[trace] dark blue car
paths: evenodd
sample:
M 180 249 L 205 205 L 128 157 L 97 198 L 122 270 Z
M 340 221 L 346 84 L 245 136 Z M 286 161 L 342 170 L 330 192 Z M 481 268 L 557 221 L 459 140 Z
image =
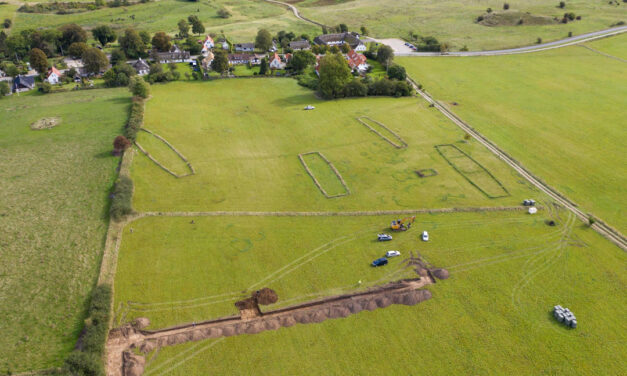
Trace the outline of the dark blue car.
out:
M 384 257 L 382 258 L 380 258 L 373 261 L 372 264 L 373 267 L 383 266 L 387 264 L 388 264 L 388 259 Z

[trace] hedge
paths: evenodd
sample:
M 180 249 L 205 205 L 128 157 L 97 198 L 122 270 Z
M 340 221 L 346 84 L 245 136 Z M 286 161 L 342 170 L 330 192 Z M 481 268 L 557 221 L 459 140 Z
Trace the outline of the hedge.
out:
M 124 216 L 132 213 L 132 204 L 133 182 L 128 176 L 121 176 L 116 180 L 112 195 L 112 200 L 110 210 L 110 215 L 116 220 L 118 220 Z
M 128 140 L 135 143 L 137 133 L 141 127 L 143 122 L 144 110 L 144 99 L 138 97 L 134 97 L 132 101 L 131 107 L 130 114 L 129 118 L 125 127 L 125 135 Z

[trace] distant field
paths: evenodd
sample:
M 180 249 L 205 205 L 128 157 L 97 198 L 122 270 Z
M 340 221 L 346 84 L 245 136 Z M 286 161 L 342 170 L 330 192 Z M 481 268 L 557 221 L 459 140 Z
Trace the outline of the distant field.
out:
M 16 13 L 14 24 L 16 30 L 46 27 L 56 27 L 69 23 L 76 23 L 88 29 L 101 24 L 107 24 L 118 30 L 130 27 L 151 32 L 163 31 L 174 34 L 178 32 L 177 23 L 180 19 L 186 19 L 190 15 L 197 15 L 207 28 L 207 33 L 212 32 L 219 33 L 223 30 L 229 38 L 239 42 L 252 42 L 259 28 L 267 28 L 274 34 L 280 30 L 291 30 L 298 34 L 309 33 L 313 35 L 318 32 L 318 28 L 298 20 L 284 8 L 261 1 L 249 1 L 237 0 L 233 1 L 217 0 L 210 2 L 194 2 L 171 0 L 163 0 L 125 7 L 113 8 L 104 8 L 99 10 L 68 15 L 24 13 Z M 225 19 L 217 17 L 217 11 L 224 7 L 232 13 L 232 17 Z
M 382 244 L 371 240 L 378 230 L 387 225 L 387 216 L 348 218 L 147 218 L 131 224 L 135 232 L 125 231 L 116 284 L 116 305 L 127 300 L 146 303 L 144 312 L 132 312 L 126 317 L 149 316 L 155 327 L 236 313 L 233 302 L 243 290 L 265 286 L 277 289 L 280 304 L 308 293 L 332 294 L 358 287 L 358 279 L 367 285 L 383 277 L 387 280 L 404 276 L 394 273 L 399 262 L 411 250 L 417 250 L 434 265 L 448 267 L 452 278 L 428 287 L 434 298 L 413 307 L 393 306 L 319 324 L 299 325 L 274 331 L 162 348 L 148 366 L 145 375 L 229 374 L 238 375 L 303 374 L 302 370 L 315 370 L 316 374 L 402 374 L 486 374 L 498 369 L 505 374 L 579 374 L 625 373 L 626 339 L 624 321 L 607 319 L 620 316 L 626 300 L 620 292 L 627 281 L 621 270 L 627 259 L 625 253 L 571 219 L 566 212 L 542 212 L 536 218 L 523 213 L 483 213 L 419 215 L 413 230 L 398 235 L 393 242 Z M 549 312 L 556 303 L 570 308 L 578 316 L 579 328 L 570 331 L 554 320 Z M 398 249 L 404 254 L 383 268 L 372 269 L 368 263 L 389 249 Z M 426 244 L 417 238 L 421 230 L 428 229 L 432 240 Z M 292 262 L 288 274 L 272 274 Z M 552 228 L 543 222 L 551 217 L 560 223 Z M 310 252 L 319 257 L 294 263 Z M 234 291 L 234 297 L 217 295 Z
M 570 31 L 575 35 L 608 28 L 617 21 L 627 21 L 627 13 L 625 4 L 611 5 L 606 1 L 574 0 L 568 1 L 565 9 L 557 8 L 558 1 L 532 0 L 522 0 L 508 3 L 512 6 L 508 12 L 528 12 L 536 16 L 562 17 L 565 12 L 573 12 L 577 15 L 583 16 L 581 20 L 565 24 L 543 25 L 522 25 L 490 27 L 475 23 L 476 18 L 485 13 L 489 6 L 496 12 L 503 12 L 503 1 L 492 0 L 482 1 L 432 0 L 398 0 L 392 1 L 370 0 L 336 1 L 306 0 L 304 1 L 292 1 L 301 11 L 303 15 L 327 25 L 347 24 L 350 30 L 359 31 L 360 26 L 366 26 L 374 37 L 406 37 L 411 30 L 422 36 L 432 35 L 451 46 L 453 50 L 458 50 L 465 45 L 472 50 L 482 50 L 521 46 L 535 43 L 538 37 L 546 41 L 566 38 Z
M 450 108 L 462 118 L 552 186 L 575 201 L 585 210 L 595 214 L 624 233 L 627 229 L 627 222 L 624 209 L 627 204 L 623 190 L 627 183 L 627 158 L 623 146 L 627 136 L 624 108 L 627 108 L 627 77 L 624 62 L 609 58 L 578 46 L 573 46 L 556 50 L 515 56 L 444 58 L 398 58 L 398 62 L 404 65 L 415 80 L 423 84 L 428 92 Z M 592 47 L 619 55 L 623 49 L 612 45 L 624 46 L 625 36 L 595 42 Z
M 178 180 L 160 169 L 144 156 L 140 155 L 133 161 L 132 174 L 135 185 L 134 206 L 141 211 L 278 210 L 319 211 L 356 210 L 388 210 L 433 207 L 518 205 L 522 199 L 537 194 L 524 180 L 476 142 L 463 142 L 464 133 L 419 98 L 372 98 L 325 101 L 317 99 L 310 90 L 301 87 L 292 79 L 242 79 L 186 83 L 182 82 L 153 86 L 152 97 L 146 104 L 145 127 L 163 136 L 187 157 L 195 167 L 197 175 Z M 453 143 L 479 161 L 499 179 L 511 193 L 511 197 L 490 200 L 452 168 L 433 146 L 443 143 Z M 352 192 L 349 196 L 327 200 L 314 184 L 299 161 L 298 154 L 318 150 L 335 165 Z M 400 135 L 409 144 L 407 148 L 397 149 L 355 119 L 365 115 L 382 123 Z M 420 179 L 415 171 L 433 167 L 439 175 Z M 308 104 L 316 105 L 313 111 L 302 110 Z
M 585 45 L 602 52 L 622 59 L 627 60 L 627 34 L 621 34 L 621 35 L 609 38 L 606 38 L 587 43 Z
M 95 283 L 108 219 L 107 196 L 111 187 L 118 158 L 111 157 L 112 141 L 119 134 L 128 115 L 129 95 L 127 89 L 107 89 L 44 95 L 14 96 L 0 99 L 0 182 L 0 317 L 0 372 L 33 370 L 60 365 L 74 347 L 83 324 L 87 298 Z M 33 131 L 29 125 L 42 117 L 59 116 L 61 124 L 52 129 Z

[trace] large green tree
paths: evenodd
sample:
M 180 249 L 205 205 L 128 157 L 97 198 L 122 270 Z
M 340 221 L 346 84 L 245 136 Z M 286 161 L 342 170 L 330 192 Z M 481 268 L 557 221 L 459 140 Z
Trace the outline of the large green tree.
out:
M 29 56 L 29 60 L 31 67 L 41 74 L 42 74 L 48 70 L 48 61 L 46 56 L 44 52 L 37 48 L 35 48 L 30 51 Z
M 272 36 L 268 30 L 264 29 L 260 29 L 256 37 L 255 42 L 255 47 L 259 49 L 264 52 L 269 50 L 269 49 L 272 45 Z
M 342 97 L 345 85 L 352 80 L 351 71 L 344 57 L 340 54 L 326 54 L 320 61 L 320 66 L 319 71 L 320 75 L 319 82 L 319 88 L 323 96 L 327 98 L 333 98 Z
M 290 66 L 294 71 L 298 72 L 302 71 L 309 66 L 314 64 L 316 60 L 315 55 L 309 51 L 304 50 L 300 50 L 293 53 L 292 59 L 290 61 Z
M 84 29 L 79 26 L 75 24 L 67 24 L 60 27 L 58 31 L 61 31 L 61 44 L 64 48 L 68 48 L 72 43 L 81 42 L 87 42 L 87 33 Z
M 84 64 L 85 70 L 89 73 L 97 74 L 106 68 L 109 62 L 106 55 L 99 49 L 91 47 L 93 48 L 89 48 L 83 53 L 82 58 Z
M 77 59 L 81 57 L 83 54 L 89 47 L 86 43 L 82 42 L 76 42 L 71 44 L 67 50 L 67 54 L 68 54 L 73 58 Z
M 205 32 L 205 28 L 201 21 L 200 20 L 196 15 L 190 15 L 188 18 L 189 23 L 192 25 L 192 32 L 195 34 L 201 34 Z
M 169 36 L 164 32 L 157 32 L 153 37 L 151 42 L 153 47 L 154 48 L 158 50 L 158 51 L 165 52 L 169 51 L 171 47 L 171 40 Z
M 188 36 L 190 27 L 188 22 L 184 19 L 181 19 L 178 23 L 179 32 L 179 36 L 183 38 L 185 38 Z
M 98 40 L 103 47 L 110 43 L 114 42 L 117 38 L 117 36 L 111 27 L 107 25 L 96 26 L 92 31 L 94 39 Z
M 143 56 L 146 47 L 140 36 L 138 32 L 131 28 L 125 29 L 124 35 L 119 37 L 119 43 L 126 56 L 130 58 L 137 58 Z
M 150 93 L 150 87 L 149 83 L 145 82 L 141 76 L 133 76 L 130 80 L 129 88 L 133 95 L 138 97 L 147 98 Z
M 225 73 L 228 69 L 229 68 L 228 57 L 225 51 L 224 51 L 220 49 L 215 49 L 214 52 L 214 58 L 212 62 L 211 63 L 211 68 L 215 71 L 221 74 Z
M 382 45 L 378 48 L 377 53 L 377 61 L 382 64 L 386 65 L 392 62 L 394 55 L 393 49 L 389 46 L 385 45 Z

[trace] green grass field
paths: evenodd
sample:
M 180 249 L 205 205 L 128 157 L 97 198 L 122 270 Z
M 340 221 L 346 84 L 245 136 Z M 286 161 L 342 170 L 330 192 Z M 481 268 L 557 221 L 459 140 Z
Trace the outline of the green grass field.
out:
M 267 286 L 278 291 L 280 305 L 357 289 L 359 279 L 364 286 L 409 276 L 398 272 L 397 265 L 410 250 L 417 250 L 434 265 L 448 267 L 452 277 L 428 288 L 434 297 L 414 307 L 396 306 L 317 324 L 301 325 L 272 332 L 191 343 L 161 349 L 148 365 L 145 375 L 226 374 L 301 374 L 303 369 L 320 374 L 382 374 L 488 374 L 495 373 L 514 374 L 598 374 L 608 370 L 619 374 L 625 372 L 625 323 L 608 317 L 620 317 L 626 300 L 620 292 L 627 281 L 621 271 L 627 257 L 623 252 L 574 220 L 565 212 L 541 212 L 537 217 L 521 213 L 478 213 L 419 215 L 414 229 L 396 236 L 390 244 L 373 242 L 374 235 L 388 224 L 389 216 L 302 218 L 205 217 L 148 218 L 132 223 L 125 231 L 116 280 L 116 303 L 134 301 L 134 310 L 126 311 L 126 321 L 138 316 L 150 317 L 153 328 L 237 313 L 233 301 L 252 289 Z M 550 311 L 556 303 L 570 308 L 577 316 L 580 325 L 575 331 L 564 328 L 552 318 Z M 367 264 L 390 248 L 404 253 L 382 268 L 373 269 Z M 430 231 L 430 243 L 421 242 L 418 237 L 421 229 Z M 547 226 L 544 221 L 551 217 L 560 223 L 555 227 Z
M 624 215 L 625 201 L 624 188 L 627 183 L 627 159 L 621 143 L 627 138 L 623 108 L 627 107 L 627 77 L 624 63 L 578 46 L 574 46 L 551 51 L 513 56 L 458 58 L 400 58 L 396 60 L 405 66 L 412 78 L 423 84 L 428 92 L 444 104 L 459 103 L 450 109 L 556 189 L 579 204 L 585 210 L 593 213 L 623 232 L 627 229 L 627 222 Z M 625 36 L 600 41 L 600 49 L 612 50 L 612 40 L 624 47 Z
M 317 99 L 310 90 L 298 86 L 294 79 L 249 79 L 155 85 L 152 89 L 153 97 L 146 104 L 145 127 L 164 137 L 186 156 L 196 169 L 196 175 L 180 179 L 170 176 L 141 154 L 133 161 L 132 174 L 135 185 L 134 207 L 141 211 L 276 210 L 318 211 L 357 210 L 383 210 L 463 206 L 499 206 L 518 205 L 523 198 L 538 195 L 529 185 L 503 163 L 474 141 L 463 143 L 463 132 L 418 98 L 371 98 L 325 101 Z M 491 200 L 473 187 L 440 156 L 434 146 L 443 143 L 454 143 L 478 160 L 504 184 L 512 196 Z M 351 190 L 351 195 L 336 199 L 326 199 L 314 184 L 299 161 L 298 153 L 320 151 L 334 164 Z M 396 149 L 355 119 L 361 116 L 367 116 L 383 123 L 401 136 L 410 145 L 404 149 Z M 414 170 L 435 168 L 439 176 L 420 179 Z M 308 104 L 316 105 L 313 111 L 302 110 Z
M 177 23 L 180 19 L 186 19 L 190 15 L 197 15 L 206 27 L 206 32 L 219 34 L 222 30 L 228 37 L 237 42 L 252 42 L 259 28 L 266 28 L 274 34 L 280 30 L 289 30 L 298 34 L 309 33 L 313 35 L 319 32 L 319 28 L 312 25 L 298 20 L 289 12 L 285 8 L 262 1 L 237 1 L 217 0 L 210 2 L 183 2 L 175 0 L 164 0 L 126 7 L 105 8 L 94 11 L 65 15 L 25 13 L 17 12 L 14 19 L 14 30 L 21 30 L 30 28 L 57 27 L 69 23 L 76 23 L 87 28 L 91 28 L 101 24 L 107 24 L 120 31 L 128 27 L 151 32 L 163 31 L 174 34 L 178 32 Z M 224 7 L 232 13 L 232 17 L 225 19 L 217 17 L 217 11 Z
M 440 40 L 449 44 L 454 51 L 466 46 L 472 50 L 486 50 L 534 44 L 539 36 L 545 41 L 565 39 L 570 31 L 575 35 L 608 28 L 617 21 L 625 21 L 627 14 L 623 3 L 619 6 L 611 5 L 606 1 L 569 0 L 565 9 L 558 9 L 558 1 L 531 0 L 522 0 L 510 3 L 511 7 L 508 12 L 529 12 L 536 16 L 562 17 L 565 12 L 572 12 L 582 16 L 582 20 L 566 24 L 544 25 L 539 26 L 531 25 L 489 27 L 475 23 L 476 18 L 484 13 L 489 6 L 496 12 L 502 12 L 503 1 L 490 0 L 482 1 L 428 0 L 409 0 L 387 1 L 374 0 L 332 1 L 307 0 L 299 2 L 293 2 L 301 11 L 303 15 L 327 25 L 347 24 L 350 30 L 359 31 L 360 26 L 366 26 L 374 37 L 407 37 L 410 30 L 422 36 L 434 36 Z
M 621 33 L 621 35 L 613 37 L 601 39 L 586 43 L 585 45 L 602 52 L 622 59 L 627 61 L 627 35 Z
M 128 115 L 129 95 L 126 89 L 107 89 L 44 95 L 14 96 L 0 99 L 0 149 L 2 153 L 0 160 L 0 256 L 0 332 L 0 372 L 33 370 L 60 365 L 75 345 L 82 326 L 88 297 L 96 280 L 108 219 L 107 196 L 112 183 L 118 158 L 111 157 L 112 141 L 119 134 Z M 29 125 L 42 117 L 60 116 L 61 124 L 49 130 L 32 131 Z

